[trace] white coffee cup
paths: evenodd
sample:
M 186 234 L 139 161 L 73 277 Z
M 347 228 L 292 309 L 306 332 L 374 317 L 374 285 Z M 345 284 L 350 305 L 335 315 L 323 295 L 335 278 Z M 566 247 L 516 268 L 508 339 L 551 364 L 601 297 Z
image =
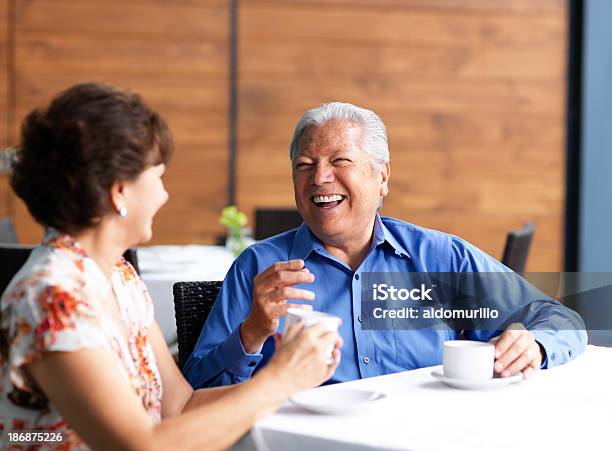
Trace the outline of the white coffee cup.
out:
M 444 342 L 443 357 L 444 375 L 450 378 L 476 380 L 481 379 L 489 379 L 493 377 L 494 371 L 495 346 L 491 343 L 465 340 L 453 340 Z
M 305 328 L 321 323 L 323 324 L 325 330 L 331 332 L 337 332 L 341 322 L 341 318 L 337 316 L 332 315 L 322 312 L 308 309 L 290 308 L 286 310 L 285 322 L 285 326 L 282 337 L 285 339 L 288 328 L 302 319 Z M 326 357 L 329 364 L 333 363 L 333 351 L 334 347 L 332 344 L 326 351 Z

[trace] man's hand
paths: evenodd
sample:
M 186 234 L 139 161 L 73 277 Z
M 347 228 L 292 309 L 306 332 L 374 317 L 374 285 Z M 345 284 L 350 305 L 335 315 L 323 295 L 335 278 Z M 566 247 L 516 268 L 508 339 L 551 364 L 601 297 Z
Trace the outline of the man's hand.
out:
M 525 379 L 532 376 L 535 372 L 539 370 L 543 359 L 542 351 L 540 346 L 536 341 L 532 333 L 524 328 L 522 324 L 517 323 L 509 326 L 501 335 L 490 340 L 491 343 L 495 344 L 495 371 L 503 377 L 511 376 L 522 372 Z
M 278 327 L 280 317 L 284 315 L 287 309 L 291 307 L 304 308 L 312 308 L 312 305 L 294 304 L 288 303 L 288 299 L 299 299 L 309 301 L 314 300 L 315 294 L 311 291 L 294 288 L 293 285 L 314 282 L 314 275 L 305 268 L 303 260 L 291 260 L 284 262 L 277 262 L 254 278 L 252 310 L 240 328 L 241 340 L 246 352 L 251 353 L 257 352 L 268 337 L 274 334 Z

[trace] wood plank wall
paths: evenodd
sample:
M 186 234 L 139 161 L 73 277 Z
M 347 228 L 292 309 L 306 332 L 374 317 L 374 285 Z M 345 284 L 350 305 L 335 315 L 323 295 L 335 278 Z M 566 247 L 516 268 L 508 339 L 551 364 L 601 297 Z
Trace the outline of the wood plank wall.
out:
M 8 44 L 8 0 L 0 0 L 0 146 L 8 146 L 8 141 L 7 118 L 8 112 L 8 65 L 9 61 Z
M 227 1 L 215 0 L 185 1 L 169 3 L 161 0 L 109 0 L 102 2 L 84 2 L 77 0 L 31 0 L 18 3 L 16 14 L 16 116 L 19 122 L 34 107 L 45 104 L 54 94 L 76 82 L 85 81 L 102 81 L 137 91 L 166 118 L 174 134 L 177 150 L 164 181 L 172 198 L 158 215 L 155 225 L 155 242 L 189 243 L 194 242 L 211 242 L 223 229 L 217 222 L 218 212 L 226 203 L 225 197 L 227 178 L 228 52 L 229 9 Z M 31 220 L 22 203 L 16 202 L 16 221 L 20 239 L 29 242 L 38 241 L 41 231 Z
M 8 87 L 9 79 L 8 74 L 9 52 L 8 34 L 9 16 L 8 0 L 0 0 L 0 148 L 9 146 L 8 123 L 8 94 L 9 90 Z M 8 184 L 8 176 L 0 173 L 0 218 L 9 215 L 10 190 Z
M 530 220 L 538 227 L 528 269 L 559 271 L 562 257 L 562 216 L 564 196 L 564 118 L 566 14 L 565 1 L 489 0 L 454 1 L 344 0 L 303 0 L 297 1 L 251 0 L 240 5 L 240 143 L 238 159 L 238 204 L 250 213 L 257 206 L 294 206 L 287 147 L 296 121 L 305 110 L 326 101 L 347 101 L 376 111 L 387 125 L 391 152 L 390 194 L 381 213 L 460 235 L 500 259 L 506 232 Z
M 564 180 L 564 124 L 566 17 L 566 0 L 292 0 L 244 0 L 239 2 L 238 55 L 239 95 L 237 193 L 238 205 L 252 216 L 255 206 L 294 206 L 287 146 L 295 123 L 303 111 L 325 101 L 342 100 L 370 108 L 379 113 L 388 127 L 392 162 L 391 191 L 382 214 L 458 234 L 499 258 L 507 230 L 534 220 L 537 230 L 528 270 L 552 271 L 561 269 Z M 227 177 L 229 0 L 182 0 L 175 2 L 134 0 L 83 2 L 76 0 L 31 0 L 17 3 L 15 56 L 16 98 L 15 125 L 33 107 L 43 104 L 55 93 L 76 81 L 101 80 L 137 90 L 168 119 L 177 143 L 177 153 L 165 180 L 172 199 L 156 218 L 155 239 L 157 243 L 211 242 L 223 231 L 216 221 L 220 210 L 227 202 Z M 18 201 L 15 210 L 20 239 L 33 243 L 41 234 Z M 6 113 L 0 102 L 0 119 Z

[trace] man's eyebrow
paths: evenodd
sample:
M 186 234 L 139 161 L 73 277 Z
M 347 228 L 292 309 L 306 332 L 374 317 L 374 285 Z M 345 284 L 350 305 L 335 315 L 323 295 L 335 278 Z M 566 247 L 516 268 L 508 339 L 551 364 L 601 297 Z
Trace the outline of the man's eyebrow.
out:
M 349 157 L 354 154 L 349 150 L 342 148 L 343 149 L 338 149 L 333 151 L 330 155 L 330 159 L 333 159 L 339 156 L 345 157 Z

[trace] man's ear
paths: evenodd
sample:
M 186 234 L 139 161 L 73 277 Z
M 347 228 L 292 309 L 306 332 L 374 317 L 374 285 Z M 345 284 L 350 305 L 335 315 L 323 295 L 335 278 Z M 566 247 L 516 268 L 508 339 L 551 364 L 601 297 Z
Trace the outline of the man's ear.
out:
M 381 182 L 380 195 L 381 197 L 385 197 L 388 194 L 389 190 L 388 183 L 390 176 L 390 165 L 388 161 L 387 163 L 385 163 L 381 169 L 381 174 L 382 178 Z
M 122 208 L 126 207 L 125 202 L 125 183 L 121 181 L 116 181 L 111 185 L 110 194 L 111 204 L 114 210 L 118 212 Z

